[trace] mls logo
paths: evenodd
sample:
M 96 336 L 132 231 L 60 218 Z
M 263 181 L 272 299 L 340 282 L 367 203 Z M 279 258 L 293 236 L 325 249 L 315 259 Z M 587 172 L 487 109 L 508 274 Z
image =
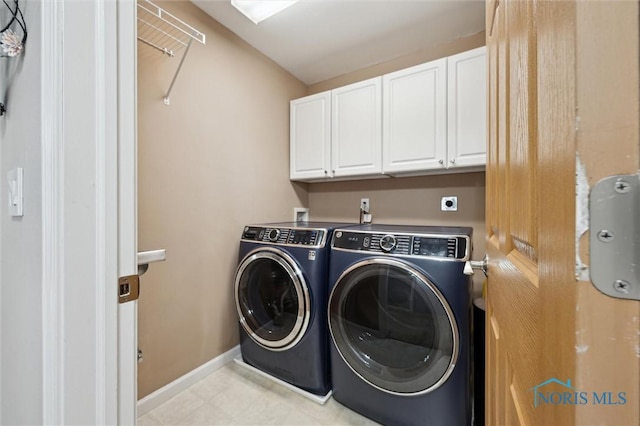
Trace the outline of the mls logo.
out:
M 534 391 L 534 407 L 538 407 L 541 403 L 550 404 L 548 403 L 555 404 L 563 403 L 563 398 L 565 393 L 571 395 L 574 391 L 570 380 L 567 380 L 566 383 L 561 381 L 556 378 L 552 378 L 545 381 L 530 389 L 530 391 Z M 554 383 L 559 384 L 566 392 L 542 392 L 540 389 Z
M 541 405 L 623 405 L 627 403 L 627 396 L 626 392 L 599 391 L 582 391 L 574 389 L 569 379 L 565 382 L 553 377 L 535 386 L 529 390 L 534 392 L 534 407 Z

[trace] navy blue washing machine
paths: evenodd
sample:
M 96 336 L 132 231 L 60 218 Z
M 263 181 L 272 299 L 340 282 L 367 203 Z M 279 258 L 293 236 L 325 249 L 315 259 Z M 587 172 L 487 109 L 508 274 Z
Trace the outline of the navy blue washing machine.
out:
M 472 229 L 465 227 L 434 227 L 379 225 L 368 225 L 353 229 L 335 229 L 331 246 L 330 287 L 328 314 L 330 337 L 330 367 L 332 372 L 333 398 L 342 404 L 382 424 L 393 425 L 471 425 L 471 358 L 470 354 L 472 290 L 471 278 L 463 273 L 464 264 L 471 256 Z
M 235 301 L 240 323 L 240 342 L 242 358 L 244 362 L 270 375 L 316 395 L 326 395 L 331 389 L 328 361 L 327 303 L 328 287 L 329 245 L 334 227 L 349 225 L 315 222 L 289 222 L 250 226 L 246 226 L 243 231 L 239 251 L 239 262 L 235 277 Z

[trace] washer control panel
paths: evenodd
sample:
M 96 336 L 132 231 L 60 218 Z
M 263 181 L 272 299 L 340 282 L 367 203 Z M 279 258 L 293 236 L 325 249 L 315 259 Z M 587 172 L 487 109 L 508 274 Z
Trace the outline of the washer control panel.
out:
M 454 260 L 466 260 L 468 256 L 468 249 L 470 245 L 469 236 L 413 234 L 395 234 L 355 231 L 335 231 L 332 247 L 350 251 L 359 251 L 409 256 L 446 258 Z
M 242 240 L 276 244 L 281 245 L 306 246 L 313 247 L 321 247 L 325 244 L 326 234 L 326 230 L 322 229 L 294 228 L 279 228 L 252 226 L 248 226 L 243 229 Z

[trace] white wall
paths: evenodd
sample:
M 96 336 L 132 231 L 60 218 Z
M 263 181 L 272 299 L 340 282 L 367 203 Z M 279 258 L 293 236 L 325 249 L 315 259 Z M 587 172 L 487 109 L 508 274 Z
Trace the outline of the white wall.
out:
M 0 102 L 4 102 L 7 108 L 6 116 L 0 118 L 0 334 L 0 425 L 42 424 L 42 297 L 41 276 L 42 272 L 41 155 L 40 131 L 41 127 L 41 95 L 40 72 L 41 63 L 40 22 L 42 4 L 37 1 L 20 2 L 29 31 L 25 53 L 17 58 L 0 58 Z M 24 216 L 20 218 L 9 218 L 7 207 L 7 171 L 17 167 L 24 167 Z M 1 21 L 6 22 L 6 14 Z

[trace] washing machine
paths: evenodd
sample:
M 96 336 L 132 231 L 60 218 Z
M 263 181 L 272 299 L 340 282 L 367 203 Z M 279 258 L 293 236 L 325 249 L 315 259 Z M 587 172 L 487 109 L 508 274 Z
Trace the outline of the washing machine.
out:
M 353 229 L 335 229 L 331 246 L 331 261 L 329 277 L 331 287 L 328 305 L 328 319 L 330 334 L 330 367 L 332 372 L 333 398 L 342 404 L 383 425 L 471 425 L 471 369 L 470 342 L 472 286 L 470 278 L 462 271 L 472 252 L 472 229 L 465 227 L 434 227 L 370 225 Z
M 344 227 L 349 224 L 340 224 L 313 222 L 293 222 L 246 226 L 242 233 L 239 251 L 239 262 L 235 276 L 235 302 L 239 318 L 242 361 L 247 364 L 307 392 L 318 395 L 327 395 L 331 387 L 328 363 L 328 337 L 326 313 L 327 309 L 328 285 L 329 245 L 333 229 L 339 226 Z

